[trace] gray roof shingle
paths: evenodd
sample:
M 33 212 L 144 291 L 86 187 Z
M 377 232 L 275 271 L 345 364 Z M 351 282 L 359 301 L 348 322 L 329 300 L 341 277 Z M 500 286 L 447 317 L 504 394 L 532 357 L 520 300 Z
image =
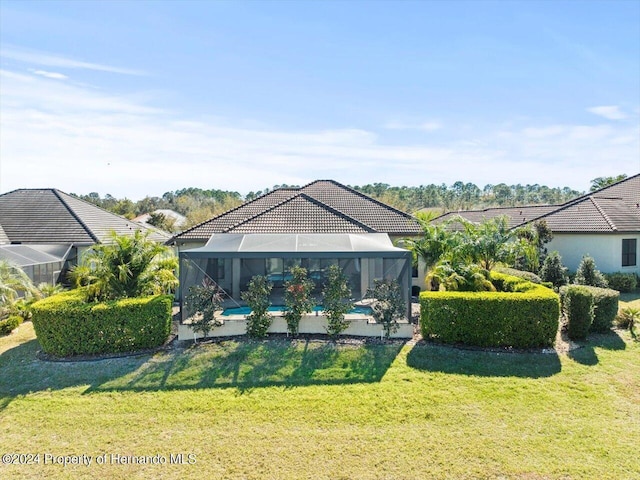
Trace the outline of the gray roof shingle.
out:
M 154 229 L 149 229 L 56 189 L 20 189 L 0 195 L 0 226 L 11 243 L 51 244 L 73 244 L 86 245 L 109 241 L 109 232 L 114 231 L 120 235 L 130 234 L 136 230 L 149 231 L 149 238 L 161 242 L 167 241 L 169 235 Z
M 413 217 L 336 182 L 329 180 L 319 180 L 302 187 L 277 189 L 176 235 L 171 241 L 206 241 L 215 233 L 358 233 L 373 232 L 400 235 L 415 235 L 421 232 L 419 225 Z

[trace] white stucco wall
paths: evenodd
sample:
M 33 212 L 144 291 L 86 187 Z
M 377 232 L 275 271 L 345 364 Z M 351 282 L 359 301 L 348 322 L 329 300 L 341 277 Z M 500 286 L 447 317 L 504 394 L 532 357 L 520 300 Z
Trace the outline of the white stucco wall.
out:
M 622 267 L 622 240 L 635 238 L 640 249 L 640 233 L 630 234 L 568 234 L 554 233 L 553 240 L 546 246 L 549 252 L 556 250 L 560 253 L 564 265 L 571 271 L 576 271 L 583 256 L 587 254 L 594 258 L 597 268 L 604 273 L 623 272 L 640 274 L 639 259 L 634 266 Z

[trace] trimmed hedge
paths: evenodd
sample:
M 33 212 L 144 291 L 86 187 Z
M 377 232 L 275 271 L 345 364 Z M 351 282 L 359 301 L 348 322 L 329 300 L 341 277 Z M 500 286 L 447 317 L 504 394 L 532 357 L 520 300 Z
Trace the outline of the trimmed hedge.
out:
M 8 335 L 20 325 L 23 323 L 23 318 L 18 315 L 12 315 L 4 319 L 0 320 L 0 335 Z
M 559 323 L 560 306 L 558 296 L 549 288 L 515 277 L 491 271 L 491 280 L 500 291 L 496 292 L 422 292 L 420 296 L 421 310 L 421 330 L 424 338 L 434 338 L 445 343 L 460 343 L 483 347 L 503 347 L 528 348 L 550 346 L 554 343 Z
M 85 293 L 81 288 L 46 298 L 31 305 L 33 316 L 32 320 L 37 338 L 44 352 L 56 356 L 90 355 L 126 352 L 156 347 L 162 345 L 167 339 L 171 330 L 173 296 L 163 295 L 139 298 L 129 298 L 101 303 L 86 302 Z
M 497 267 L 493 270 L 496 272 L 516 277 L 538 284 L 542 283 L 541 277 L 531 272 L 516 269 L 509 267 Z
M 594 299 L 594 317 L 590 329 L 591 332 L 598 332 L 602 333 L 611 329 L 619 308 L 619 292 L 613 289 L 587 286 Z
M 592 297 L 593 307 L 593 317 L 589 328 L 589 332 L 595 332 L 604 333 L 611 329 L 615 320 L 619 307 L 619 292 L 612 289 L 587 286 L 578 286 L 585 288 Z M 575 286 L 561 287 L 561 303 L 563 311 L 568 322 L 570 322 L 569 313 L 565 307 L 567 291 Z
M 631 292 L 637 287 L 638 283 L 638 279 L 634 273 L 629 273 L 618 272 L 614 273 L 605 274 L 605 278 L 606 278 L 610 288 L 614 290 L 621 292 Z
M 571 285 L 566 287 L 561 288 L 562 305 L 563 313 L 567 322 L 567 334 L 571 340 L 585 340 L 594 319 L 594 298 L 592 293 L 587 286 L 579 285 Z

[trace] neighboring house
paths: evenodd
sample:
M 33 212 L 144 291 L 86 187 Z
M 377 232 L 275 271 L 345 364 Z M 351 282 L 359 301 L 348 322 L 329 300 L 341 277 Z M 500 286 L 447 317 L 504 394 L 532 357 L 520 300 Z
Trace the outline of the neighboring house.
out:
M 173 210 L 169 209 L 158 209 L 150 213 L 146 213 L 138 216 L 132 219 L 132 221 L 136 222 L 149 227 L 154 227 L 148 223 L 148 222 L 152 214 L 161 214 L 172 223 L 174 227 L 174 231 L 179 230 L 186 224 L 187 218 L 179 213 Z
M 35 283 L 44 282 L 55 283 L 61 279 L 61 273 L 76 264 L 86 250 L 95 244 L 109 242 L 111 230 L 120 235 L 132 234 L 137 230 L 149 233 L 149 238 L 159 242 L 164 242 L 170 237 L 166 233 L 140 225 L 56 189 L 19 189 L 0 195 L 0 258 L 9 260 L 23 268 Z
M 450 212 L 433 220 L 439 222 L 458 215 L 475 222 L 479 222 L 502 215 L 509 216 L 509 227 L 515 227 L 544 220 L 553 233 L 553 239 L 547 246 L 549 251 L 557 250 L 562 257 L 563 263 L 572 271 L 577 270 L 582 257 L 587 254 L 593 257 L 599 270 L 609 273 L 616 272 L 626 272 L 640 274 L 640 264 L 638 260 L 638 245 L 640 241 L 640 173 L 594 192 L 589 193 L 561 205 L 496 208 L 472 211 Z

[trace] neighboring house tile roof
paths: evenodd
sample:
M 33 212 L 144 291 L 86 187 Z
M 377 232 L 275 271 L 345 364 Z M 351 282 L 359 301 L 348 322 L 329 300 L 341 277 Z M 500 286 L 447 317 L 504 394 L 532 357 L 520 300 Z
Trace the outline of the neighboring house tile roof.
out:
M 155 229 L 147 228 L 56 189 L 20 189 L 0 195 L 0 224 L 11 243 L 52 244 L 68 244 L 85 245 L 109 241 L 109 235 L 112 230 L 121 235 L 129 234 L 136 230 L 149 231 L 151 239 L 164 243 L 170 236 Z
M 640 173 L 599 190 L 586 194 L 561 205 L 549 206 L 535 206 L 487 209 L 482 211 L 466 211 L 444 214 L 433 221 L 440 222 L 459 214 L 470 221 L 478 222 L 501 215 L 508 215 L 510 228 L 540 220 L 544 220 L 552 232 L 563 233 L 615 233 L 640 232 Z
M 319 180 L 299 188 L 284 188 L 275 190 L 187 230 L 175 236 L 171 241 L 207 241 L 213 233 L 363 233 L 367 232 L 388 233 L 394 235 L 415 235 L 421 232 L 419 225 L 412 216 L 371 198 L 337 182 L 329 180 Z
M 508 224 L 510 228 L 512 228 L 549 213 L 560 208 L 560 205 L 539 205 L 535 206 L 509 207 L 503 207 L 489 208 L 481 210 L 473 210 L 454 212 L 450 212 L 433 219 L 437 223 L 452 219 L 458 215 L 470 221 L 478 223 L 500 216 L 507 216 Z

